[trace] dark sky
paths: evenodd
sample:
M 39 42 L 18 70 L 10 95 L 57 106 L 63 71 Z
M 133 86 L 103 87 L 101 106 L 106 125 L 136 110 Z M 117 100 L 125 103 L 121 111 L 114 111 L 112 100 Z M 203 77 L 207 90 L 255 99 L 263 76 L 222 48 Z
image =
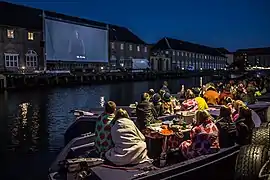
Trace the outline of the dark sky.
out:
M 127 27 L 144 40 L 149 43 L 155 42 L 164 36 L 171 37 L 187 41 L 215 47 L 225 47 L 232 51 L 239 48 L 260 47 L 270 46 L 270 0 L 162 0 L 78 0 L 54 0 L 40 0 L 37 2 L 29 0 L 26 1 L 12 0 L 8 2 L 16 3 L 58 12 L 70 15 L 76 16 L 123 26 Z

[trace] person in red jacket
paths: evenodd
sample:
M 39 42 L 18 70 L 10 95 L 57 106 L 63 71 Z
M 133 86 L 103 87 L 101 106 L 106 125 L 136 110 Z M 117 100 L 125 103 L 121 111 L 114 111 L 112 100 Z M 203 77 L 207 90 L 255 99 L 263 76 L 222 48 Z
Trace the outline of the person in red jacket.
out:
M 230 91 L 230 87 L 228 84 L 222 91 L 220 95 L 219 96 L 219 104 L 222 105 L 227 105 L 226 98 L 231 97 L 229 98 L 233 99 L 233 95 Z

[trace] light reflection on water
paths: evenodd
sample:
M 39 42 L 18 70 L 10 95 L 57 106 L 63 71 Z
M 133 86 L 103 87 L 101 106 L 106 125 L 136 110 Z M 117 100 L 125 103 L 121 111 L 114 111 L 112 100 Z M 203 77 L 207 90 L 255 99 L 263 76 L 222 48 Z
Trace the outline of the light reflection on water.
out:
M 27 162 L 31 163 L 36 162 L 41 163 L 45 158 L 53 159 L 55 155 L 63 146 L 64 140 L 63 136 L 65 131 L 74 119 L 73 114 L 69 113 L 70 110 L 77 109 L 89 110 L 91 108 L 103 106 L 105 101 L 111 100 L 115 101 L 117 105 L 126 105 L 139 100 L 140 94 L 152 88 L 157 90 L 161 87 L 163 80 L 158 81 L 126 83 L 121 83 L 110 85 L 84 86 L 79 86 L 71 88 L 57 88 L 49 90 L 43 90 L 27 92 L 19 92 L 0 94 L 0 133 L 2 134 L 3 142 L 7 142 L 5 146 L 9 156 L 12 156 L 12 165 Z M 190 79 L 168 80 L 171 91 L 176 92 L 180 90 L 182 85 L 188 88 L 195 85 L 198 87 L 202 80 L 205 82 L 210 80 L 210 78 L 188 78 Z M 51 160 L 47 160 L 40 168 L 41 174 L 46 174 Z

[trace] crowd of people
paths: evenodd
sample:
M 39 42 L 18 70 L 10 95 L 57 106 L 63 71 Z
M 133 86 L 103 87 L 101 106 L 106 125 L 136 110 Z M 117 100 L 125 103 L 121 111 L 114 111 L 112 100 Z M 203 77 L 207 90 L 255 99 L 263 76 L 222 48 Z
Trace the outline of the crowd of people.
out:
M 137 118 L 136 122 L 132 121 L 126 110 L 117 108 L 115 103 L 111 101 L 105 102 L 105 111 L 100 116 L 96 126 L 96 138 L 95 145 L 97 154 L 115 165 L 127 165 L 138 164 L 147 161 L 153 162 L 148 156 L 147 145 L 145 141 L 144 130 L 151 124 L 155 123 L 160 116 L 172 115 L 180 111 L 190 111 L 195 113 L 193 125 L 190 131 L 190 139 L 180 143 L 179 149 L 180 155 L 186 159 L 193 158 L 202 155 L 216 152 L 221 148 L 233 146 L 236 143 L 242 145 L 249 143 L 252 130 L 254 127 L 254 123 L 252 119 L 252 110 L 246 106 L 256 102 L 256 97 L 270 90 L 269 79 L 259 78 L 261 79 L 250 79 L 242 81 L 231 81 L 227 83 L 209 83 L 199 88 L 194 88 L 185 90 L 183 87 L 177 95 L 172 96 L 168 87 L 168 83 L 164 82 L 162 88 L 157 92 L 151 89 L 141 95 L 141 100 L 136 107 L 136 114 Z M 220 106 L 220 114 L 218 118 L 212 117 L 208 111 L 209 107 L 218 106 Z

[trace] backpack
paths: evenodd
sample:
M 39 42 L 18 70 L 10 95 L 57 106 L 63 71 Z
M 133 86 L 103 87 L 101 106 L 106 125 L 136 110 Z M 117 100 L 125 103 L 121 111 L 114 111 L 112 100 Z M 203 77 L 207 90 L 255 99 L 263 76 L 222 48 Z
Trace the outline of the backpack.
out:
M 230 147 L 234 145 L 236 141 L 237 130 L 236 126 L 234 122 L 228 122 L 220 120 L 216 124 L 219 130 L 219 139 L 220 147 L 223 148 Z
M 241 145 L 244 145 L 249 144 L 251 136 L 251 131 L 247 125 L 242 121 L 238 121 L 240 122 L 236 122 L 237 134 L 237 143 Z

